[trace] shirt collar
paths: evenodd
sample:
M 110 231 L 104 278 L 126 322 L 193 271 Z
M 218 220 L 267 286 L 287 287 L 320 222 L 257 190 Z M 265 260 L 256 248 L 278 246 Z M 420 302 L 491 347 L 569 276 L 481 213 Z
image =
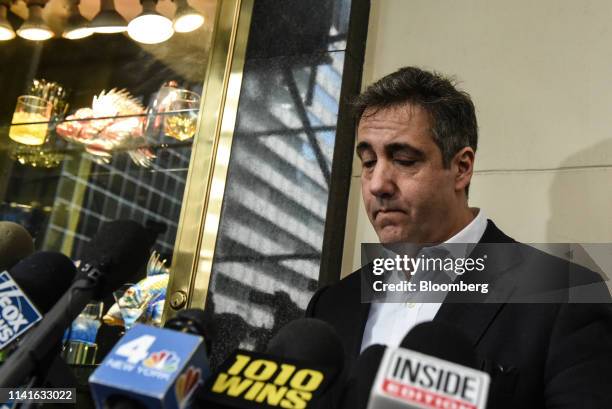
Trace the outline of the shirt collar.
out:
M 447 250 L 453 258 L 461 258 L 469 256 L 476 243 L 480 241 L 487 227 L 487 218 L 482 209 L 476 208 L 472 208 L 470 209 L 475 215 L 474 219 L 460 231 L 443 243 L 433 247 L 434 249 L 440 247 Z M 453 244 L 450 246 L 443 246 L 446 244 Z

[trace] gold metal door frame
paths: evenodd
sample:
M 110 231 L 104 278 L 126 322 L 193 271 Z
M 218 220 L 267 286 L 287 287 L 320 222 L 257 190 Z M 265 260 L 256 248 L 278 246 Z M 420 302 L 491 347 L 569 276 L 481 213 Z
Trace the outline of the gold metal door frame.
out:
M 193 145 L 171 267 L 171 272 L 163 318 L 164 322 L 178 310 L 187 307 L 204 308 L 211 276 L 211 271 L 217 236 L 240 92 L 247 43 L 254 0 L 221 0 L 217 12 L 209 62 L 206 74 L 198 128 Z

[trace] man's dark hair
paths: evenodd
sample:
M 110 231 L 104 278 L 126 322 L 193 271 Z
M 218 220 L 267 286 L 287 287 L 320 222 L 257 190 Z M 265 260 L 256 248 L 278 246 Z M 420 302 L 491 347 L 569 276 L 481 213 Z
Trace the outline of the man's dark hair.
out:
M 438 73 L 426 71 L 416 67 L 404 67 L 395 72 L 384 77 L 367 87 L 355 100 L 353 106 L 358 122 L 364 114 L 369 116 L 381 109 L 398 106 L 408 103 L 420 106 L 429 116 L 432 127 L 432 136 L 441 151 L 444 168 L 448 168 L 453 157 L 458 151 L 467 146 L 476 151 L 478 138 L 478 129 L 474 105 L 470 97 L 467 93 L 457 89 L 454 81 Z M 468 190 L 466 186 L 466 195 Z

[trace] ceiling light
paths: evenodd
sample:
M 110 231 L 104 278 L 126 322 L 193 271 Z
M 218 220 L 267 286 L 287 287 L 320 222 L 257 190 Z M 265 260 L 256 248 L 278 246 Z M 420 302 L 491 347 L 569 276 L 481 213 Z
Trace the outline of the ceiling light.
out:
M 168 18 L 160 14 L 156 10 L 156 0 L 142 0 L 143 9 L 142 13 L 131 21 L 128 25 L 128 33 L 131 38 L 138 42 L 148 44 L 155 44 L 163 42 L 169 39 L 174 34 L 174 30 L 172 26 L 172 21 Z
M 42 17 L 42 10 L 44 3 L 42 5 L 38 1 L 34 2 L 29 2 L 28 7 L 29 13 L 28 17 L 17 31 L 17 35 L 25 39 L 33 41 L 43 41 L 52 38 L 54 34 Z
M 15 33 L 12 26 L 7 18 L 7 12 L 10 6 L 10 0 L 4 0 L 0 2 L 0 41 L 6 41 L 15 38 Z
M 68 19 L 62 35 L 64 38 L 72 40 L 84 38 L 89 36 L 94 33 L 93 29 L 89 27 L 89 21 L 81 15 L 78 6 L 81 0 L 71 0 L 71 4 Z
M 127 29 L 127 22 L 115 9 L 113 0 L 101 0 L 101 7 L 99 12 L 90 23 L 90 28 L 92 28 L 95 33 L 109 34 L 125 32 Z
M 187 0 L 176 0 L 177 4 L 177 8 L 174 20 L 173 27 L 176 32 L 184 33 L 194 31 L 204 24 L 204 16 L 189 5 Z

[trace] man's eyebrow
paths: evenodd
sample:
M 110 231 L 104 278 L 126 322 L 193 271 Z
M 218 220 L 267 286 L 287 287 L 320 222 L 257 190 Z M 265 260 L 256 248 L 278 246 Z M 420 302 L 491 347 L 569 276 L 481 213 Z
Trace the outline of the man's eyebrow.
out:
M 392 143 L 385 146 L 385 150 L 387 155 L 391 156 L 396 153 L 407 153 L 415 156 L 420 159 L 426 156 L 423 151 L 409 144 L 405 143 Z M 363 152 L 367 150 L 372 150 L 372 146 L 367 142 L 363 141 L 358 143 L 356 147 L 356 154 L 360 157 Z
M 364 151 L 368 150 L 372 150 L 372 148 L 370 144 L 367 142 L 363 141 L 359 143 L 358 143 L 356 147 L 356 152 L 359 157 L 361 157 L 361 155 Z

